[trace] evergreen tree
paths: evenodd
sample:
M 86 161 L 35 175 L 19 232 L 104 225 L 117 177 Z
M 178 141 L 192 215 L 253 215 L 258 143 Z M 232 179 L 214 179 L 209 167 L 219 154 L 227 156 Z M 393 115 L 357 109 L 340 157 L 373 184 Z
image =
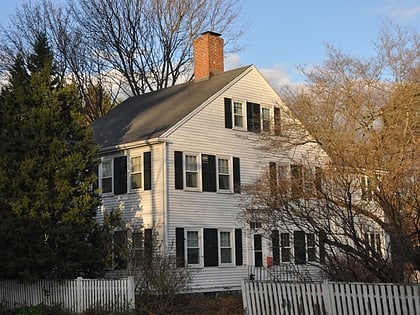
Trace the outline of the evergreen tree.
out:
M 100 229 L 94 219 L 96 208 L 99 203 L 98 195 L 91 189 L 96 180 L 95 172 L 97 165 L 96 156 L 97 148 L 89 128 L 83 125 L 75 110 L 79 105 L 76 90 L 58 79 L 54 66 L 53 57 L 45 34 L 39 34 L 33 48 L 33 52 L 27 59 L 18 54 L 10 71 L 10 82 L 2 91 L 0 97 L 0 255 L 0 278 L 72 278 L 78 276 L 94 276 L 102 272 L 104 265 L 104 250 L 97 244 L 103 244 Z

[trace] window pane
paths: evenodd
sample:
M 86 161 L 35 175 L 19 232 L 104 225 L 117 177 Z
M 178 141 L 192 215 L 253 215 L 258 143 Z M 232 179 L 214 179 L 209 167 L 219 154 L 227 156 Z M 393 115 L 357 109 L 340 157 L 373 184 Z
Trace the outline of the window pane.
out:
M 284 247 L 290 247 L 290 238 L 288 233 L 281 233 L 281 246 Z
M 219 189 L 228 190 L 230 189 L 229 180 L 229 176 L 227 175 L 219 175 Z
M 231 246 L 230 241 L 230 232 L 220 232 L 220 245 L 223 247 L 229 247 Z
M 229 174 L 229 163 L 227 159 L 218 159 L 218 169 L 219 173 L 225 174 Z
M 242 103 L 236 102 L 234 102 L 234 123 L 235 127 L 243 127 L 243 110 Z
M 141 157 L 135 157 L 131 158 L 131 171 L 132 173 L 141 172 Z
M 232 263 L 231 252 L 231 248 L 221 248 L 221 263 Z
M 102 177 L 111 177 L 112 175 L 112 168 L 111 161 L 107 161 L 102 164 Z
M 307 247 L 315 247 L 315 238 L 314 234 L 307 234 Z
M 187 172 L 186 175 L 186 187 L 198 187 L 197 174 L 198 173 L 191 173 Z
M 188 248 L 187 253 L 187 264 L 199 264 L 199 248 Z
M 271 121 L 270 113 L 270 109 L 268 108 L 262 108 L 262 130 L 265 131 L 270 131 Z
M 131 174 L 131 188 L 135 189 L 137 188 L 141 188 L 142 186 L 141 177 L 141 173 L 136 173 L 138 174 Z
M 187 234 L 187 246 L 190 247 L 198 247 L 198 232 L 196 231 L 188 231 Z
M 103 193 L 112 192 L 112 178 L 106 178 L 102 179 L 102 191 Z
M 291 262 L 290 252 L 291 252 L 290 248 L 282 248 L 281 251 L 281 256 L 282 262 Z
M 197 157 L 195 156 L 187 155 L 185 156 L 186 170 L 191 171 L 197 171 Z
M 229 163 L 229 160 L 227 159 L 218 159 L 219 187 L 219 189 L 228 190 L 230 189 Z

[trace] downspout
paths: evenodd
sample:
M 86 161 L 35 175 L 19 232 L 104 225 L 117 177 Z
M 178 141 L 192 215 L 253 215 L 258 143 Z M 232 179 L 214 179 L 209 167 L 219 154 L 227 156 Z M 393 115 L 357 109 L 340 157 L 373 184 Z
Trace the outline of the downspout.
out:
M 165 140 L 162 147 L 162 157 L 163 157 L 162 161 L 163 165 L 162 164 L 163 170 L 163 194 L 162 192 L 163 198 L 163 212 L 164 232 L 163 241 L 165 254 L 167 254 L 169 249 L 168 246 L 168 215 L 167 210 L 168 198 L 167 191 L 168 193 L 167 185 L 168 181 L 167 178 L 168 170 L 167 172 L 168 165 L 167 160 L 168 162 L 167 152 L 168 152 L 167 148 L 168 144 Z

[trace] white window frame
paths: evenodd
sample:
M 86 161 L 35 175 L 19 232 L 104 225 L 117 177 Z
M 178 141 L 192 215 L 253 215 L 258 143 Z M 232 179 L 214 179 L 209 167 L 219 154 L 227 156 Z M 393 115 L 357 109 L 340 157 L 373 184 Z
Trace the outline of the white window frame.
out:
M 102 159 L 101 163 L 100 172 L 100 177 L 99 186 L 101 194 L 106 195 L 108 195 L 113 194 L 114 190 L 114 180 L 113 176 L 114 172 L 114 158 L 105 158 L 107 159 Z M 110 179 L 111 181 L 111 191 L 103 192 L 103 180 L 105 179 Z M 111 169 L 110 167 L 110 172 L 111 172 L 110 176 L 104 177 L 104 164 L 106 163 L 110 163 Z
M 246 130 L 246 102 L 242 100 L 233 99 L 232 102 L 232 125 L 233 129 L 242 130 Z M 236 113 L 235 110 L 235 104 L 241 104 L 241 113 Z M 236 117 L 241 117 L 242 126 L 240 126 L 236 124 Z
M 185 253 L 185 257 L 184 257 L 186 265 L 190 267 L 195 267 L 199 268 L 203 267 L 203 251 L 204 253 L 203 246 L 203 239 L 202 235 L 203 235 L 202 229 L 186 228 L 184 231 L 184 239 L 185 239 L 184 243 Z M 196 264 L 192 264 L 188 262 L 188 249 L 191 248 L 198 248 L 198 263 Z M 189 247 L 188 244 L 188 232 L 192 232 L 197 233 L 198 237 L 198 247 Z
M 199 191 L 201 190 L 201 154 L 192 152 L 184 152 L 183 161 L 183 172 L 184 190 Z M 192 172 L 196 173 L 196 179 L 197 183 L 196 187 L 191 186 L 187 186 L 187 172 Z M 192 156 L 196 157 L 196 165 L 197 167 L 195 171 L 189 170 L 187 170 L 187 156 Z
M 291 263 L 293 259 L 292 254 L 292 236 L 290 233 L 286 232 L 282 232 L 279 236 L 280 240 L 280 244 L 279 244 L 281 256 L 280 259 L 281 263 Z M 283 255 L 283 249 L 288 252 L 288 259 L 286 262 Z M 285 242 L 283 242 L 283 235 L 287 235 L 287 240 L 288 246 L 284 246 Z
M 261 132 L 264 133 L 268 134 L 272 134 L 273 128 L 273 111 L 272 107 L 266 106 L 261 105 L 261 111 L 260 115 L 261 119 Z M 264 115 L 263 114 L 264 110 L 268 110 L 268 120 L 264 119 Z M 268 126 L 268 130 L 264 128 L 264 122 L 267 121 L 268 121 L 269 125 Z
M 226 156 L 216 156 L 216 178 L 217 192 L 227 193 L 231 193 L 233 190 L 232 191 L 233 183 L 233 172 L 232 157 Z M 228 181 L 229 186 L 228 189 L 221 189 L 220 186 L 220 182 L 219 177 L 220 175 L 225 176 L 229 176 Z M 219 172 L 219 160 L 226 160 L 228 164 L 228 173 L 223 173 Z
M 313 233 L 305 233 L 306 241 L 306 259 L 307 263 L 309 263 L 317 261 L 317 244 L 316 235 Z M 313 250 L 314 254 L 313 259 L 309 259 L 309 250 Z M 313 237 L 313 243 L 311 244 L 309 244 L 309 236 Z
M 130 162 L 129 169 L 130 170 L 129 177 L 129 189 L 132 190 L 138 190 L 143 189 L 144 185 L 143 179 L 144 173 L 144 165 L 143 156 L 140 154 L 136 155 L 134 155 L 129 157 L 129 164 Z M 139 158 L 140 160 L 140 170 L 138 171 L 133 172 L 132 166 L 133 167 L 132 163 L 132 159 L 136 159 L 134 158 Z M 140 174 L 140 186 L 138 187 L 133 188 L 132 185 L 132 176 L 139 174 Z
M 218 246 L 219 262 L 219 266 L 222 267 L 230 267 L 235 265 L 235 248 L 234 235 L 234 231 L 231 229 L 218 229 Z M 229 262 L 222 262 L 222 249 L 230 249 L 230 257 L 231 261 Z M 221 233 L 229 233 L 229 236 L 230 246 L 222 246 L 222 242 Z

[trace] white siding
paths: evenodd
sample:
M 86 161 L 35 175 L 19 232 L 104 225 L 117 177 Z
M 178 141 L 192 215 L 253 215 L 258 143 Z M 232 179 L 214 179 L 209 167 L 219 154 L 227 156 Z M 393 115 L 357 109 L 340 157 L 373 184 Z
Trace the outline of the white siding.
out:
M 134 156 L 141 155 L 145 152 L 151 151 L 152 169 L 152 190 L 146 190 L 142 189 L 129 190 L 127 194 L 113 195 L 108 195 L 104 194 L 101 199 L 102 203 L 98 212 L 98 221 L 102 223 L 104 213 L 118 209 L 122 210 L 122 219 L 127 227 L 139 226 L 143 224 L 146 228 L 150 227 L 154 224 L 163 224 L 162 220 L 163 216 L 164 195 L 163 190 L 164 171 L 163 154 L 164 144 L 158 144 L 143 146 L 128 150 L 124 150 L 123 154 L 129 157 Z M 127 176 L 128 183 L 131 179 Z M 129 162 L 127 166 L 129 171 Z M 121 152 L 116 153 L 121 155 Z M 113 155 L 107 156 L 112 157 Z
M 192 287 L 196 290 L 216 290 L 239 289 L 240 280 L 247 277 L 247 265 L 253 262 L 249 260 L 251 253 L 251 242 L 245 236 L 246 230 L 239 218 L 241 206 L 241 194 L 229 194 L 209 192 L 199 192 L 175 190 L 174 173 L 174 151 L 192 152 L 215 155 L 225 155 L 240 158 L 241 184 L 249 184 L 267 169 L 270 161 L 285 161 L 286 157 L 263 151 L 259 147 L 261 139 L 253 133 L 228 129 L 224 125 L 224 97 L 242 100 L 244 104 L 248 101 L 268 106 L 279 106 L 281 102 L 278 96 L 268 84 L 260 75 L 258 71 L 254 69 L 204 108 L 170 135 L 168 147 L 168 236 L 169 244 L 174 243 L 176 227 L 191 228 L 242 228 L 243 266 L 224 268 L 226 267 L 205 267 L 197 270 L 193 279 Z

